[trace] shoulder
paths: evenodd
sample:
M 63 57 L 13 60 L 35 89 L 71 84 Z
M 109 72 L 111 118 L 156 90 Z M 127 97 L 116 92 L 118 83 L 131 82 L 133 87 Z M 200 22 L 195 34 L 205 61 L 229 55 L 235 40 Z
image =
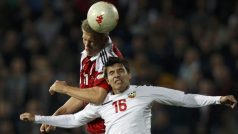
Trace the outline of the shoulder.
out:
M 139 90 L 144 90 L 149 89 L 154 86 L 141 85 L 130 85 L 130 89 Z
M 103 48 L 100 52 L 97 59 L 97 63 L 99 64 L 99 63 L 103 65 L 108 61 L 109 57 L 112 57 L 111 52 L 111 51 L 106 48 Z
M 112 48 L 112 44 L 110 44 L 105 48 L 104 48 L 100 51 L 96 60 L 96 70 L 101 71 L 103 68 L 106 62 L 108 61 L 109 57 L 118 57 L 118 55 L 114 52 Z
M 117 47 L 112 41 L 110 37 L 108 37 L 108 41 L 106 47 L 101 50 L 99 54 L 99 58 L 104 59 L 106 63 L 106 61 L 107 61 L 109 57 L 118 57 L 123 58 L 123 57 L 120 51 Z
M 130 85 L 130 88 L 129 86 L 128 92 L 135 92 L 140 93 L 138 92 L 143 92 L 145 88 L 143 87 L 145 86 L 137 85 Z
M 142 96 L 146 96 L 152 93 L 156 92 L 160 92 L 161 87 L 154 86 L 142 85 L 131 85 L 130 88 L 131 92 L 132 90 L 135 91 L 138 95 Z

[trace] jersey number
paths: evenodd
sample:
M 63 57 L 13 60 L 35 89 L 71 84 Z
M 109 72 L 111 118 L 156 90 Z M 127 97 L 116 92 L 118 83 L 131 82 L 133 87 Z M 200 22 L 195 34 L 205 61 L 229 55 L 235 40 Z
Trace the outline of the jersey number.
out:
M 112 104 L 115 108 L 115 112 L 118 113 L 120 111 L 121 112 L 126 110 L 127 109 L 126 100 L 127 99 L 121 99 L 123 100 L 119 100 L 112 103 Z
M 85 85 L 88 85 L 88 78 L 89 80 L 88 74 L 83 74 L 84 76 L 84 80 L 83 81 Z

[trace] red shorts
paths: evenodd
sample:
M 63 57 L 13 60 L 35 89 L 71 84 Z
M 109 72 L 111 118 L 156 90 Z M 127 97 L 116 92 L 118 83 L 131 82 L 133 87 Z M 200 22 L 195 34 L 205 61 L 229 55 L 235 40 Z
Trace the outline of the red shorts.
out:
M 92 121 L 87 124 L 87 131 L 91 134 L 104 134 L 105 133 L 105 129 L 104 120 L 100 118 L 98 118 Z

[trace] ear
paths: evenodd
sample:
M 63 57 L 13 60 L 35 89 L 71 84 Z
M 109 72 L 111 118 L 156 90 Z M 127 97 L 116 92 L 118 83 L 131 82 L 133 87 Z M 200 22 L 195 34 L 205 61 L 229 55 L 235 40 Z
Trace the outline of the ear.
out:
M 127 74 L 129 75 L 129 80 L 133 79 L 132 78 L 132 77 L 131 73 Z

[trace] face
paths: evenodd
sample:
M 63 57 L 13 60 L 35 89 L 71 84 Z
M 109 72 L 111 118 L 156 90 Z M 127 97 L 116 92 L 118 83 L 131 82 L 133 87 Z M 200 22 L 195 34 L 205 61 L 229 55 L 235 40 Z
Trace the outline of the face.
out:
M 99 37 L 92 34 L 88 33 L 84 31 L 83 32 L 83 37 L 82 35 L 83 41 L 83 42 L 85 50 L 86 51 L 88 56 L 94 56 L 98 54 L 104 46 L 106 42 L 106 37 L 101 37 L 101 36 Z
M 107 81 L 111 86 L 114 93 L 115 94 L 121 93 L 125 91 L 130 84 L 131 75 L 129 74 L 128 73 L 124 66 L 121 64 L 117 63 L 113 65 L 114 66 L 107 67 L 107 72 L 108 78 L 107 76 Z

